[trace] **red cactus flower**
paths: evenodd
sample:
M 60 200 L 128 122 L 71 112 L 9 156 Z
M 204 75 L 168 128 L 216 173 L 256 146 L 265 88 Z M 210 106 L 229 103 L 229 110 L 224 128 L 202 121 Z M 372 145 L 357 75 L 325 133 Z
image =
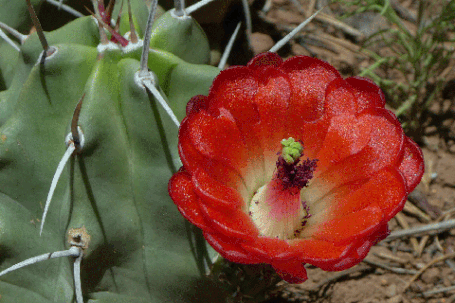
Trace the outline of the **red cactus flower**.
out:
M 357 77 L 343 79 L 331 65 L 318 59 L 302 56 L 294 57 L 284 61 L 275 53 L 264 53 L 253 58 L 246 67 L 233 67 L 221 72 L 214 81 L 208 96 L 194 96 L 187 105 L 187 114 L 179 131 L 179 153 L 184 166 L 169 181 L 169 194 L 184 217 L 203 230 L 205 238 L 226 260 L 246 264 L 270 263 L 284 280 L 299 284 L 307 279 L 304 263 L 308 263 L 329 271 L 344 270 L 360 262 L 372 246 L 389 234 L 387 222 L 403 208 L 407 196 L 419 182 L 424 170 L 421 150 L 412 140 L 405 136 L 400 124 L 392 113 L 384 108 L 385 102 L 383 93 L 371 80 Z

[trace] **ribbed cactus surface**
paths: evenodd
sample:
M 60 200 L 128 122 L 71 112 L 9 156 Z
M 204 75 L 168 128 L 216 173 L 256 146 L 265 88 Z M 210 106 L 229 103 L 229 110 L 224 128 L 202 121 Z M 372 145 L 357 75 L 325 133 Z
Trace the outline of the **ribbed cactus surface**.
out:
M 77 19 L 54 31 L 44 33 L 50 47 L 46 59 L 39 59 L 43 52 L 37 33 L 29 35 L 19 47 L 19 51 L 2 41 L 0 45 L 0 65 L 4 88 L 0 93 L 0 271 L 33 256 L 83 246 L 81 275 L 84 302 L 217 302 L 219 291 L 201 276 L 190 248 L 184 221 L 168 196 L 167 185 L 173 167 L 178 167 L 177 141 L 177 127 L 150 92 L 143 86 L 138 76 L 142 49 L 141 41 L 122 46 L 116 41 L 103 45 L 97 19 L 88 16 Z M 173 17 L 169 11 L 156 21 L 153 28 L 148 67 L 156 76 L 159 89 L 179 119 L 183 118 L 187 101 L 194 95 L 206 93 L 219 69 L 204 64 L 209 61 L 208 43 L 203 32 L 193 19 Z M 74 258 L 70 257 L 40 262 L 6 274 L 0 278 L 0 302 L 72 302 L 76 300 L 73 273 Z M 67 144 L 76 144 L 78 148 L 71 156 L 59 180 L 40 237 L 40 226 L 47 195 L 57 167 L 67 148 Z M 139 36 L 145 32 L 144 12 L 149 13 L 143 1 L 133 1 L 133 23 Z M 12 17 L 2 10 L 0 21 L 6 24 L 19 16 L 12 8 L 12 1 L 27 15 L 25 1 L 1 0 L 0 8 L 10 10 Z M 65 138 L 75 130 L 77 123 L 83 144 L 65 142 Z M 118 32 L 123 35 L 129 26 L 126 3 Z M 21 28 L 21 21 L 11 21 L 11 27 Z M 83 96 L 80 112 L 75 114 L 75 107 Z M 118 2 L 114 14 L 119 11 Z

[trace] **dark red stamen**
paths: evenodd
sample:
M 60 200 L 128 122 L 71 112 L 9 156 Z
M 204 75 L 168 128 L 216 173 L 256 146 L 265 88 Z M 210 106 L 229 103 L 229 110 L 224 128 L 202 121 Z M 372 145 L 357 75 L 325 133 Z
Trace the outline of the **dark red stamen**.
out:
M 308 185 L 308 183 L 312 178 L 315 170 L 317 166 L 317 159 L 312 160 L 308 159 L 301 162 L 299 158 L 293 163 L 288 164 L 280 154 L 276 164 L 277 168 L 276 178 L 281 179 L 284 189 L 293 188 L 299 189 L 299 190 Z

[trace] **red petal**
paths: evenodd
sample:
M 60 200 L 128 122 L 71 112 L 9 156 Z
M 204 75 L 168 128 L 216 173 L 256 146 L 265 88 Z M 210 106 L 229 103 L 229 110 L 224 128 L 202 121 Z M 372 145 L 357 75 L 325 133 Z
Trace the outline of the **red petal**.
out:
M 219 109 L 223 107 L 229 110 L 234 117 L 239 122 L 254 121 L 258 121 L 259 118 L 256 109 L 252 105 L 252 101 L 257 92 L 258 86 L 257 80 L 254 76 L 253 71 L 245 67 L 232 67 L 220 72 L 220 73 L 215 79 L 210 90 L 208 97 L 209 102 L 208 111 L 215 116 L 219 115 Z
M 196 113 L 203 109 L 207 109 L 208 104 L 207 103 L 208 98 L 206 96 L 202 95 L 198 95 L 193 97 L 188 101 L 186 108 L 186 112 L 187 116 L 191 114 Z
M 312 238 L 306 239 L 293 241 L 292 245 L 296 251 L 300 251 L 300 257 L 299 259 L 306 263 L 310 263 L 311 264 L 322 268 L 324 264 L 336 262 L 344 255 L 349 252 L 350 246 L 336 246 L 332 243 L 325 241 Z
M 387 223 L 385 223 L 378 227 L 377 231 L 365 239 L 361 239 L 355 243 L 349 246 L 349 248 L 338 260 L 329 262 L 325 262 L 318 265 L 317 266 L 324 270 L 339 271 L 347 269 L 357 264 L 363 260 L 366 256 L 370 250 L 372 246 L 387 236 L 389 232 L 388 230 Z
M 325 113 L 330 116 L 334 116 L 342 114 L 355 114 L 357 111 L 357 101 L 353 94 L 354 90 L 348 82 L 341 78 L 336 78 L 327 86 L 325 98 Z
M 260 119 L 259 112 L 257 105 L 253 102 L 259 89 L 259 83 L 254 74 L 251 70 L 244 67 L 236 67 L 222 71 L 215 80 L 210 92 L 208 99 L 210 100 L 208 110 L 214 116 L 219 115 L 221 109 L 226 110 L 230 113 L 243 139 L 248 154 L 251 155 L 249 163 L 252 171 L 256 172 L 253 178 L 264 177 L 264 167 L 263 150 L 260 140 L 253 129 Z M 256 180 L 261 181 L 266 182 L 263 180 Z
M 257 255 L 266 262 L 279 261 L 286 261 L 294 258 L 300 254 L 299 250 L 294 249 L 287 241 L 279 239 L 261 236 L 253 242 L 245 242 L 241 243 L 242 247 L 253 254 Z
M 266 52 L 257 55 L 252 59 L 248 62 L 247 66 L 251 68 L 268 65 L 269 66 L 277 67 L 281 65 L 283 62 L 282 58 L 277 54 L 273 52 Z
M 204 111 L 200 111 L 189 118 L 188 121 L 189 135 L 194 146 L 204 157 L 211 159 L 215 159 L 226 164 L 240 173 L 245 170 L 249 158 L 244 145 L 241 134 L 227 112 L 217 117 L 213 117 Z
M 352 77 L 345 80 L 351 85 L 354 90 L 354 93 L 357 99 L 358 113 L 366 109 L 375 107 L 384 108 L 385 104 L 385 98 L 384 94 L 380 88 L 371 80 L 366 78 L 358 77 Z
M 347 214 L 328 221 L 318 222 L 311 217 L 307 222 L 307 226 L 300 235 L 303 237 L 310 236 L 316 239 L 322 240 L 333 243 L 336 245 L 346 245 L 363 237 L 366 237 L 376 231 L 382 222 L 384 217 L 381 209 L 373 205 L 356 212 Z
M 211 178 L 209 174 L 202 170 L 197 170 L 192 176 L 192 180 L 194 187 L 195 191 L 201 200 L 205 203 L 210 205 L 215 208 L 241 209 L 245 203 L 240 193 L 232 188 L 225 185 Z
M 372 129 L 369 142 L 366 147 L 356 154 L 343 159 L 334 165 L 329 167 L 326 171 L 322 171 L 323 166 L 315 171 L 315 177 L 310 185 L 306 190 L 307 194 L 316 200 L 319 199 L 332 189 L 350 182 L 367 178 L 387 166 L 396 166 L 402 157 L 404 135 L 401 127 L 395 116 L 388 111 L 383 109 L 374 109 L 369 112 L 376 115 L 366 115 L 366 117 L 374 127 Z M 337 146 L 332 147 L 337 149 Z
M 407 194 L 403 178 L 399 172 L 394 168 L 385 168 L 374 175 L 366 182 L 356 188 L 351 184 L 344 186 L 338 188 L 327 197 L 325 197 L 311 205 L 311 214 L 313 214 L 313 220 L 319 221 L 326 220 L 330 220 L 337 217 L 342 217 L 347 214 L 355 212 L 367 207 L 373 203 L 381 208 L 384 214 L 384 219 L 388 221 L 399 211 L 403 208 Z
M 191 116 L 182 121 L 179 131 L 179 145 L 178 145 L 180 157 L 185 168 L 190 174 L 198 170 L 203 169 L 214 179 L 230 187 L 238 189 L 242 191 L 246 191 L 246 189 L 241 176 L 235 170 L 223 163 L 214 159 L 207 158 L 200 152 L 196 149 L 191 139 L 191 130 L 189 121 Z
M 216 233 L 212 234 L 210 233 L 204 232 L 204 236 L 208 243 L 224 258 L 230 261 L 245 264 L 254 264 L 263 263 L 263 261 L 253 254 L 251 254 L 246 251 L 240 246 L 238 242 L 233 241 L 227 237 Z
M 331 81 L 340 76 L 337 70 L 327 63 L 317 59 L 304 56 L 297 56 L 286 60 L 281 66 L 281 69 L 285 71 L 289 76 L 291 84 L 291 95 L 290 106 L 291 110 L 288 119 L 291 120 L 302 118 L 307 121 L 312 121 L 321 117 L 323 113 L 325 92 L 328 85 Z
M 174 202 L 183 216 L 192 223 L 202 229 L 207 231 L 212 230 L 206 223 L 201 213 L 199 205 L 198 198 L 193 190 L 193 185 L 191 181 L 191 175 L 184 171 L 180 171 L 173 175 L 169 182 L 168 186 L 168 190 L 171 198 Z
M 222 108 L 227 109 L 232 116 L 245 142 L 250 155 L 258 155 L 250 157 L 255 163 L 252 163 L 256 170 L 263 169 L 264 159 L 258 154 L 265 152 L 265 158 L 273 157 L 276 161 L 276 154 L 281 147 L 280 142 L 285 136 L 285 131 L 287 127 L 287 110 L 289 106 L 290 90 L 288 76 L 267 63 L 269 59 L 274 62 L 275 54 L 265 54 L 256 61 L 250 63 L 256 66 L 247 70 L 239 68 L 233 68 L 221 74 L 216 80 L 209 96 L 210 100 L 209 112 L 216 115 Z M 272 171 L 266 172 L 265 176 L 270 176 L 273 171 L 272 167 Z M 266 180 L 261 180 L 263 184 Z
M 220 116 L 216 117 L 211 116 L 205 111 L 200 111 L 190 116 L 185 122 L 185 128 L 187 137 L 179 136 L 180 141 L 185 140 L 186 145 L 181 142 L 182 146 L 190 146 L 190 151 L 196 150 L 198 154 L 203 156 L 195 158 L 202 161 L 197 166 L 188 168 L 190 171 L 201 167 L 205 170 L 209 170 L 206 166 L 212 165 L 220 169 L 219 173 L 224 173 L 233 171 L 237 172 L 245 186 L 253 192 L 257 185 L 257 180 L 254 178 L 249 178 L 251 174 L 257 173 L 257 163 L 250 160 L 255 159 L 255 155 L 250 153 L 245 145 L 242 137 L 235 123 L 229 113 L 224 109 L 220 109 Z M 212 171 L 211 175 L 217 180 L 224 183 L 221 179 L 225 177 L 214 174 L 213 169 L 209 169 Z M 237 183 L 235 188 L 240 188 L 241 185 Z M 190 161 L 194 163 L 195 162 L 192 158 Z
M 305 282 L 307 279 L 307 273 L 303 263 L 297 260 L 292 262 L 273 262 L 272 265 L 280 277 L 287 282 L 295 284 Z
M 404 154 L 399 169 L 403 175 L 406 180 L 407 192 L 410 193 L 419 183 L 423 175 L 424 171 L 424 163 L 422 151 L 414 141 L 407 137 L 405 137 L 404 144 Z
M 228 237 L 237 238 L 235 239 L 242 240 L 253 241 L 255 237 L 259 237 L 259 233 L 256 227 L 248 215 L 241 210 L 236 209 L 232 210 L 212 208 L 212 207 L 204 203 L 200 203 L 200 208 L 203 215 L 211 224 L 211 229 L 216 229 L 217 233 L 221 233 Z
M 331 122 L 329 118 L 324 118 L 316 121 L 308 122 L 303 121 L 303 119 L 290 121 L 292 125 L 288 126 L 289 136 L 294 138 L 297 141 L 302 141 L 304 149 L 304 156 L 312 159 L 317 158 L 317 154 L 323 146 L 324 140 Z
M 370 116 L 355 117 L 354 115 L 343 115 L 332 118 L 325 138 L 322 147 L 317 156 L 318 161 L 318 172 L 319 174 L 330 166 L 349 156 L 356 154 L 360 151 L 367 145 L 371 138 L 371 133 L 373 126 Z
M 257 109 L 259 116 L 259 120 L 257 124 L 251 126 L 250 131 L 254 132 L 259 141 L 264 153 L 264 160 L 271 159 L 275 162 L 277 157 L 276 155 L 281 149 L 280 141 L 286 137 L 287 121 L 287 115 L 289 104 L 290 93 L 289 82 L 286 76 L 280 72 L 270 70 L 269 72 L 261 74 L 262 78 L 260 78 L 258 90 L 253 102 Z M 266 175 L 271 177 L 274 167 L 266 166 Z
M 234 189 L 223 184 L 210 177 L 208 173 L 203 170 L 198 170 L 192 175 L 192 179 L 194 190 L 201 200 L 212 207 L 217 208 L 224 208 L 233 210 L 236 209 L 241 209 L 245 205 L 245 201 L 239 192 Z

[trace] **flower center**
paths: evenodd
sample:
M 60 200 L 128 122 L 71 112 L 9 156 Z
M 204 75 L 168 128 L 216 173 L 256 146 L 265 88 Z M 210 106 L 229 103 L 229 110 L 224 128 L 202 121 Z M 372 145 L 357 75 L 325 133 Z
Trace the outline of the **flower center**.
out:
M 306 202 L 301 200 L 301 190 L 309 184 L 317 165 L 317 159 L 313 160 L 308 159 L 303 161 L 300 159 L 303 155 L 303 147 L 301 143 L 297 142 L 292 138 L 282 140 L 282 150 L 278 155 L 275 172 L 270 182 L 259 188 L 255 193 L 250 203 L 248 211 L 251 218 L 260 231 L 263 236 L 280 238 L 281 239 L 293 239 L 298 238 L 306 223 L 307 219 L 311 216 Z

